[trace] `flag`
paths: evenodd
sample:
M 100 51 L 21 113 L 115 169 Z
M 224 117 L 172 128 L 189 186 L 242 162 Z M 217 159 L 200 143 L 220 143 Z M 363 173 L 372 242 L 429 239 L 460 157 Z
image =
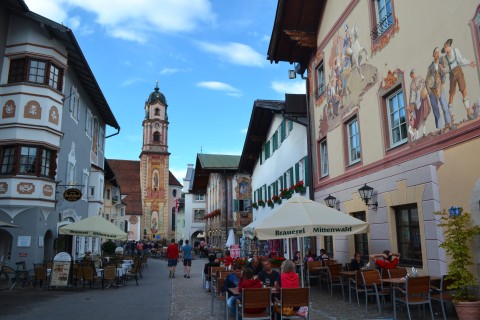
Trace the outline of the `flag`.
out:
M 178 213 L 179 201 L 178 197 L 175 201 L 175 205 L 176 213 Z

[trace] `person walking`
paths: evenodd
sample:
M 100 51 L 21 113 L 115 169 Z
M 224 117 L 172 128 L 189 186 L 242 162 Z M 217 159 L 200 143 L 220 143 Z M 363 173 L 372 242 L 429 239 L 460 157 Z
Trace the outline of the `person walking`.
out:
M 190 273 L 192 258 L 192 253 L 193 247 L 189 244 L 189 240 L 186 240 L 184 245 L 181 249 L 183 257 L 184 273 L 184 278 L 190 278 Z
M 179 250 L 177 244 L 175 243 L 175 239 L 172 239 L 170 244 L 168 245 L 167 250 L 167 256 L 169 271 L 169 278 L 175 278 L 175 272 L 177 264 L 179 257 Z

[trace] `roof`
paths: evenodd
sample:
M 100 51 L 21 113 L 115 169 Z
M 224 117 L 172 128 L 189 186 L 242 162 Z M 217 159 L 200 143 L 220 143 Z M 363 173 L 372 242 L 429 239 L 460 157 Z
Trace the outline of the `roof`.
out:
M 267 59 L 276 63 L 283 61 L 293 63 L 299 63 L 300 68 L 296 71 L 302 75 L 306 68 L 311 55 L 312 51 L 316 49 L 317 31 L 327 1 L 317 0 L 279 0 L 270 42 L 267 55 Z
M 285 101 L 267 100 L 255 100 L 248 128 L 242 153 L 238 167 L 239 172 L 253 173 L 253 168 L 259 157 L 263 145 L 267 139 L 267 135 L 273 121 L 275 114 L 281 114 L 284 118 L 292 120 L 306 126 L 307 122 L 306 115 L 307 111 L 306 94 L 285 94 Z
M 147 101 L 147 104 L 151 105 L 157 102 L 157 101 L 167 107 L 168 106 L 166 100 L 165 96 L 159 91 L 158 82 L 157 80 L 156 87 L 154 88 L 154 92 L 151 93 Z
M 192 193 L 205 193 L 210 173 L 226 173 L 228 172 L 233 173 L 237 172 L 240 159 L 240 156 L 234 155 L 205 154 L 197 154 L 197 156 L 193 180 L 194 181 L 190 184 Z
M 176 186 L 183 187 L 182 185 L 172 173 L 172 172 L 169 171 L 169 185 L 172 186 Z
M 127 196 L 121 201 L 126 204 L 125 213 L 129 215 L 142 215 L 142 203 L 140 181 L 140 161 L 120 160 L 105 160 L 115 175 L 117 182 L 121 189 L 121 194 Z
M 95 105 L 101 117 L 106 124 L 120 131 L 120 127 L 115 118 L 101 90 L 71 29 L 64 26 L 28 10 L 28 8 L 23 1 L 17 1 L 15 8 L 13 5 L 14 1 L 8 0 L 7 7 L 13 7 L 14 11 L 19 13 L 19 8 L 23 9 L 22 15 L 27 18 L 38 23 L 44 28 L 48 35 L 58 40 L 66 47 L 68 55 L 68 62 L 69 68 L 72 68 L 91 100 L 93 105 Z

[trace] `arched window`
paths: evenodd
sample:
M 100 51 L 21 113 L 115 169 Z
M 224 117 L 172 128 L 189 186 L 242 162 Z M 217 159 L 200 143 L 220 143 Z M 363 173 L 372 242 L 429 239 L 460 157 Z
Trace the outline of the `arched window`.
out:
M 156 142 L 160 142 L 160 133 L 158 132 L 154 132 L 153 137 L 153 141 Z
M 159 108 L 155 108 L 155 116 L 160 116 L 160 109 Z

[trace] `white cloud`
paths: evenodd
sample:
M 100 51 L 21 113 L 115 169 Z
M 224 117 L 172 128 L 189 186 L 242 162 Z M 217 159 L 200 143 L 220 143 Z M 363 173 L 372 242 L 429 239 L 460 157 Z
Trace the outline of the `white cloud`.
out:
M 301 94 L 305 94 L 306 92 L 305 82 L 303 80 L 301 81 L 296 81 L 291 80 L 282 82 L 276 81 L 272 82 L 271 86 L 274 91 L 281 93 Z
M 176 168 L 174 168 L 170 167 L 169 169 L 170 171 L 181 184 L 183 185 L 183 179 L 185 178 L 186 174 L 187 168 L 180 169 Z
M 150 34 L 155 33 L 189 32 L 195 30 L 203 24 L 214 24 L 216 19 L 209 0 L 118 0 L 113 3 L 109 1 L 89 0 L 25 0 L 30 9 L 34 12 L 60 23 L 70 22 L 68 18 L 70 12 L 76 9 L 80 9 L 94 15 L 97 23 L 104 27 L 111 36 L 131 41 L 144 42 L 148 40 Z M 67 27 L 73 28 L 74 20 L 72 25 Z
M 244 66 L 263 67 L 266 61 L 265 57 L 259 53 L 249 46 L 239 43 L 230 43 L 222 45 L 215 44 L 206 42 L 198 42 L 199 47 L 203 50 L 216 55 L 221 61 L 225 61 L 230 63 Z
M 160 75 L 161 74 L 165 75 L 174 74 L 180 71 L 179 69 L 173 68 L 164 68 L 160 71 Z
M 248 132 L 248 128 L 244 128 L 239 131 L 243 134 L 246 134 Z
M 132 79 L 128 79 L 124 80 L 121 84 L 121 87 L 129 87 L 136 83 L 141 82 L 146 82 L 143 79 L 139 78 L 134 78 Z
M 220 91 L 224 91 L 228 93 L 228 95 L 234 96 L 238 96 L 242 94 L 240 90 L 228 84 L 220 82 L 212 81 L 203 81 L 205 82 L 201 82 L 197 83 L 197 86 L 200 87 L 212 90 Z

